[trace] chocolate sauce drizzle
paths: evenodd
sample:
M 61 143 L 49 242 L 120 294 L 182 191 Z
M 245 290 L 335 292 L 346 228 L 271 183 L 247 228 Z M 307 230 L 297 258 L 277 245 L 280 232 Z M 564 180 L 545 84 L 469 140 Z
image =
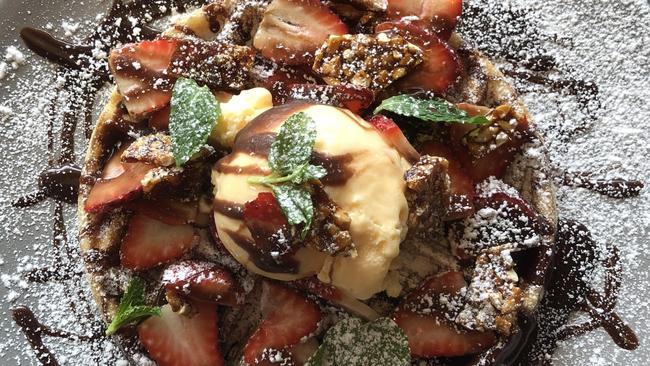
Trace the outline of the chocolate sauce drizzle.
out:
M 139 24 L 141 32 L 135 36 L 129 18 L 153 20 L 169 14 L 173 7 L 182 12 L 187 4 L 200 5 L 207 1 L 155 0 L 136 0 L 126 3 L 120 0 L 114 0 L 110 9 L 91 35 L 79 44 L 73 44 L 57 38 L 44 31 L 28 27 L 21 30 L 21 38 L 32 51 L 60 66 L 57 72 L 66 81 L 56 94 L 67 93 L 72 101 L 84 100 L 81 104 L 73 103 L 61 113 L 61 134 L 57 140 L 54 135 L 58 104 L 54 97 L 48 108 L 48 137 L 47 146 L 50 157 L 50 166 L 39 175 L 38 190 L 13 201 L 14 207 L 29 207 L 51 198 L 55 209 L 53 229 L 54 263 L 50 268 L 40 268 L 28 273 L 27 277 L 31 282 L 66 281 L 80 278 L 81 273 L 68 264 L 79 259 L 79 253 L 63 242 L 67 236 L 63 214 L 63 204 L 76 202 L 80 171 L 74 164 L 76 159 L 74 139 L 78 124 L 82 120 L 86 140 L 92 132 L 92 109 L 98 90 L 111 79 L 106 60 L 97 60 L 96 54 L 106 54 L 117 44 L 155 38 L 160 32 L 146 24 Z M 604 296 L 593 289 L 584 279 L 591 273 L 586 273 L 584 263 L 591 263 L 591 268 L 598 264 L 594 243 L 584 226 L 564 219 L 559 227 L 554 269 L 538 317 L 524 317 L 520 322 L 521 331 L 504 347 L 489 352 L 483 357 L 493 364 L 547 364 L 546 355 L 555 349 L 558 341 L 602 327 L 609 333 L 617 344 L 627 350 L 638 347 L 638 340 L 631 329 L 625 325 L 614 311 L 620 284 L 620 269 L 617 250 L 612 249 L 609 257 L 601 264 L 608 268 Z M 490 36 L 493 42 L 480 42 L 477 46 L 489 55 L 499 57 L 510 63 L 512 67 L 503 71 L 525 87 L 536 85 L 576 96 L 582 109 L 592 116 L 595 108 L 599 107 L 597 86 L 591 82 L 566 78 L 553 78 L 548 74 L 558 68 L 558 63 L 539 46 L 550 38 L 538 32 L 529 32 L 535 27 L 524 11 L 497 5 L 482 6 L 479 2 L 468 2 L 460 31 L 469 39 L 485 39 Z M 46 366 L 58 366 L 56 358 L 43 343 L 43 336 L 71 338 L 81 341 L 91 341 L 102 336 L 86 337 L 52 329 L 38 322 L 33 312 L 28 307 L 20 306 L 12 310 L 13 318 L 25 334 L 39 361 Z M 617 198 L 633 197 L 639 194 L 644 183 L 634 181 L 586 179 L 578 181 L 572 179 L 563 183 L 587 188 Z M 69 287 L 69 306 L 80 319 L 95 314 L 88 303 L 83 313 L 79 312 L 77 300 L 84 297 L 79 283 Z M 570 314 L 580 310 L 591 316 L 589 321 L 577 325 L 566 325 Z M 238 209 L 225 206 L 221 209 L 231 215 L 239 215 Z M 89 80 L 78 77 L 81 71 L 93 75 Z M 58 158 L 54 149 L 58 139 L 60 145 Z M 582 121 L 578 131 L 589 127 Z M 345 175 L 342 169 L 332 169 L 341 175 Z M 567 41 L 550 37 L 555 42 Z M 213 30 L 221 26 L 213 23 Z

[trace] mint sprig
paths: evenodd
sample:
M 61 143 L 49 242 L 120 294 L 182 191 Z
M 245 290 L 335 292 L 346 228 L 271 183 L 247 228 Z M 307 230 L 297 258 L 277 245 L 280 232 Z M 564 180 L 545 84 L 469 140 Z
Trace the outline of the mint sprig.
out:
M 268 159 L 272 174 L 268 176 L 248 179 L 250 183 L 267 185 L 271 188 L 281 209 L 290 225 L 297 225 L 304 224 L 302 232 L 303 237 L 307 234 L 312 222 L 314 209 L 309 190 L 303 184 L 323 177 L 328 173 L 323 167 L 310 164 L 316 137 L 316 130 L 315 121 L 303 111 L 290 116 L 282 125 L 278 134 L 271 146 Z
M 208 87 L 200 87 L 193 79 L 179 78 L 176 82 L 172 91 L 171 106 L 169 121 L 169 129 L 172 140 L 172 152 L 175 160 L 176 166 L 180 167 L 192 158 L 206 142 L 221 113 L 220 105 Z
M 131 280 L 121 300 L 114 318 L 106 331 L 106 335 L 113 335 L 117 330 L 126 325 L 140 319 L 154 315 L 159 317 L 162 310 L 158 307 L 144 305 L 144 283 L 141 279 L 136 277 Z
M 376 365 L 409 366 L 411 362 L 410 351 L 407 338 L 403 332 L 394 321 L 388 318 L 380 318 L 372 322 L 365 323 L 357 318 L 349 318 L 341 321 L 332 327 L 327 333 L 321 345 L 316 352 L 310 358 L 304 366 L 355 366 Z
M 445 122 L 471 124 L 476 124 L 480 125 L 490 123 L 486 117 L 481 115 L 471 117 L 467 112 L 460 109 L 454 105 L 441 98 L 423 99 L 417 98 L 413 96 L 404 94 L 385 99 L 374 111 L 375 114 L 385 111 L 408 117 L 413 117 L 422 120 L 432 122 Z

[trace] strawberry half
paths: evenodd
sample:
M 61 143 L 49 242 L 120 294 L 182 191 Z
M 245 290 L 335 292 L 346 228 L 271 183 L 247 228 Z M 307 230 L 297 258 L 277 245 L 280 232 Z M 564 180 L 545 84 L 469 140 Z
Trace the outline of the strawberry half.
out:
M 374 101 L 374 94 L 370 89 L 349 85 L 338 85 L 334 86 L 314 84 L 291 84 L 278 81 L 274 83 L 271 89 L 273 96 L 274 104 L 279 105 L 298 100 L 330 105 L 348 109 L 354 113 L 359 114 L 370 106 Z
M 461 356 L 480 352 L 494 343 L 496 338 L 493 332 L 484 332 L 461 330 L 456 328 L 441 312 L 441 306 L 438 302 L 439 295 L 455 295 L 467 284 L 460 272 L 447 272 L 430 278 L 424 282 L 422 286 L 407 296 L 405 300 L 396 310 L 392 316 L 394 320 L 406 334 L 411 352 L 414 357 L 430 358 L 435 357 L 450 357 Z M 421 311 L 427 309 L 426 313 Z
M 194 228 L 190 225 L 169 225 L 149 217 L 143 214 L 136 214 L 131 217 L 126 234 L 123 239 L 120 250 L 120 257 L 122 266 L 137 271 L 146 270 L 162 264 L 170 262 L 180 257 L 192 248 L 194 236 Z
M 168 74 L 174 54 L 178 47 L 178 41 L 174 39 L 159 39 L 151 41 L 145 41 L 115 49 L 111 53 L 109 57 L 109 65 L 119 90 L 123 97 L 123 101 L 130 115 L 137 118 L 163 108 L 169 104 L 171 97 L 171 89 L 173 85 Z
M 318 0 L 274 0 L 268 7 L 253 40 L 253 46 L 260 51 L 262 55 L 275 61 L 293 65 L 308 63 L 316 49 L 322 45 L 329 35 L 342 35 L 347 33 L 348 29 L 341 19 Z
M 105 212 L 140 196 L 143 188 L 141 181 L 154 166 L 149 164 L 141 163 L 122 164 L 123 172 L 115 177 L 107 179 L 98 179 L 92 187 L 87 199 L 84 204 L 84 210 L 89 213 L 98 213 Z M 105 174 L 109 175 L 118 174 L 121 169 L 117 168 L 116 162 L 104 169 Z
M 272 355 L 279 353 L 286 353 L 291 347 L 301 343 L 302 339 L 308 337 L 317 330 L 322 317 L 321 312 L 318 305 L 296 291 L 274 282 L 264 280 L 262 292 L 262 312 L 265 314 L 265 318 L 247 342 L 243 350 L 245 363 L 249 365 L 272 364 L 269 359 Z
M 224 362 L 219 345 L 217 305 L 213 304 L 196 302 L 191 305 L 198 313 L 191 316 L 174 313 L 169 305 L 162 306 L 161 316 L 151 316 L 137 326 L 137 331 L 140 342 L 159 366 L 222 366 Z
M 424 90 L 443 94 L 459 77 L 462 69 L 460 60 L 453 49 L 423 22 L 413 21 L 398 21 L 382 23 L 376 27 L 376 32 L 397 32 L 410 42 L 420 47 L 423 51 L 424 61 L 414 70 L 396 82 L 395 87 L 399 90 Z
M 435 27 L 445 31 L 447 33 L 451 33 L 455 28 L 462 13 L 462 0 L 388 0 L 387 12 L 389 16 L 394 19 L 398 19 L 403 17 L 414 16 L 426 21 L 430 21 Z
M 374 115 L 368 122 L 378 130 L 387 143 L 392 146 L 405 158 L 410 162 L 414 163 L 418 161 L 421 155 L 417 151 L 406 138 L 399 127 L 391 118 L 381 115 Z
M 474 199 L 476 195 L 475 184 L 469 174 L 461 164 L 456 153 L 449 147 L 439 142 L 433 141 L 427 141 L 420 147 L 420 151 L 424 154 L 445 158 L 448 162 L 448 172 L 450 179 L 450 190 L 451 188 L 450 203 L 447 212 L 446 220 L 454 220 L 464 218 L 470 216 L 474 211 Z
M 208 301 L 231 306 L 241 305 L 244 299 L 243 290 L 235 280 L 230 272 L 210 262 L 206 262 L 187 260 L 171 265 L 164 270 L 162 277 L 162 281 L 169 296 L 186 296 L 192 299 L 203 301 Z

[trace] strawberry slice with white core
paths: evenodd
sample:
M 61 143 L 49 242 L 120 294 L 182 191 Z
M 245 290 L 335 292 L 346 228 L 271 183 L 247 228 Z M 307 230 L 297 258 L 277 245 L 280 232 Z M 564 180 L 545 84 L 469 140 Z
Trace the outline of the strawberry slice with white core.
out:
M 456 27 L 458 20 L 462 13 L 462 0 L 388 0 L 387 14 L 393 19 L 411 16 L 415 16 L 423 20 L 430 21 L 439 27 L 443 27 L 447 29 L 451 32 Z
M 374 115 L 368 122 L 379 131 L 382 136 L 387 143 L 397 149 L 400 154 L 410 162 L 414 163 L 418 161 L 421 155 L 417 151 L 406 138 L 399 127 L 391 118 L 381 115 Z
M 340 18 L 318 0 L 274 0 L 268 7 L 253 40 L 253 46 L 260 51 L 262 55 L 275 61 L 293 65 L 308 63 L 314 53 L 323 43 L 329 35 L 342 35 L 348 32 L 347 27 Z
M 461 356 L 480 352 L 494 343 L 496 338 L 493 332 L 482 332 L 457 329 L 441 312 L 444 311 L 438 301 L 440 295 L 454 295 L 467 285 L 461 273 L 451 271 L 430 278 L 418 289 L 409 294 L 403 303 L 397 308 L 392 317 L 404 332 L 408 338 L 411 354 L 415 357 L 429 358 L 434 357 L 450 357 Z
M 248 365 L 269 364 L 269 357 L 279 354 L 285 354 L 289 348 L 298 344 L 317 330 L 322 317 L 321 311 L 316 303 L 294 290 L 277 283 L 264 280 L 262 292 L 262 311 L 265 315 L 264 319 L 245 345 L 243 352 L 245 361 Z
M 167 293 L 171 292 L 180 295 L 185 295 L 193 299 L 204 301 L 209 301 L 231 306 L 242 305 L 244 298 L 243 291 L 230 272 L 210 262 L 187 260 L 170 265 L 163 273 L 162 281 Z
M 107 211 L 115 207 L 139 197 L 142 192 L 143 188 L 141 181 L 154 166 L 142 163 L 132 163 L 130 164 L 123 164 L 124 171 L 118 176 L 108 179 L 98 179 L 92 188 L 84 205 L 84 210 L 89 213 L 99 213 Z M 115 170 L 111 169 L 110 175 L 119 173 L 119 169 Z
M 137 271 L 146 270 L 179 258 L 192 248 L 195 233 L 192 225 L 169 225 L 142 214 L 135 214 L 130 219 L 126 235 L 123 239 L 120 250 L 120 257 L 122 266 Z
M 115 78 L 118 89 L 122 95 L 124 103 L 130 115 L 137 118 L 163 108 L 169 104 L 171 97 L 171 90 L 172 84 L 168 73 L 174 54 L 178 47 L 178 41 L 173 39 L 160 39 L 151 41 L 145 41 L 135 44 L 130 44 L 112 51 L 109 57 L 109 66 Z
M 141 323 L 137 328 L 139 340 L 159 366 L 223 366 L 224 362 L 219 346 L 217 304 L 212 304 L 196 302 L 191 305 L 198 312 L 191 315 L 183 315 L 173 312 L 169 305 L 162 306 L 161 316 L 151 316 Z

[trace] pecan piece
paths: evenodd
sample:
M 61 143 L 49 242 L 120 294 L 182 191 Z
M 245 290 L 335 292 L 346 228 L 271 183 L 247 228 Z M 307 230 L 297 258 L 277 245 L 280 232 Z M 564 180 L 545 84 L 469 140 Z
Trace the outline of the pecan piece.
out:
M 340 36 L 330 36 L 316 53 L 316 58 L 312 69 L 321 76 L 329 85 L 350 84 L 368 88 L 377 92 L 385 88 L 398 79 L 406 75 L 408 71 L 423 62 L 423 54 L 420 48 L 408 42 L 402 37 L 398 35 L 390 36 L 384 33 L 374 35 L 358 34 L 352 35 L 348 34 Z
M 130 144 L 122 154 L 121 159 L 124 162 L 141 162 L 163 167 L 174 165 L 174 160 L 171 149 L 171 138 L 169 135 L 162 133 L 156 133 L 140 137 Z
M 408 225 L 409 229 L 409 237 L 427 239 L 442 233 L 443 223 L 449 200 L 450 184 L 447 172 L 448 166 L 447 160 L 442 158 L 423 155 L 405 174 L 406 188 L 406 197 L 409 209 Z
M 470 329 L 482 331 L 489 330 L 495 330 L 500 333 L 506 335 L 510 334 L 512 327 L 517 322 L 517 314 L 522 305 L 522 289 L 518 286 L 519 278 L 514 269 L 515 264 L 511 256 L 510 250 L 502 250 L 502 248 L 494 248 L 488 252 L 482 254 L 477 258 L 472 278 L 466 292 L 465 305 L 455 319 L 457 323 Z
M 310 232 L 305 240 L 307 244 L 317 249 L 330 255 L 354 255 L 355 250 L 349 230 L 351 221 L 347 213 L 334 203 L 320 185 L 312 185 L 312 197 L 314 204 L 314 215 Z

